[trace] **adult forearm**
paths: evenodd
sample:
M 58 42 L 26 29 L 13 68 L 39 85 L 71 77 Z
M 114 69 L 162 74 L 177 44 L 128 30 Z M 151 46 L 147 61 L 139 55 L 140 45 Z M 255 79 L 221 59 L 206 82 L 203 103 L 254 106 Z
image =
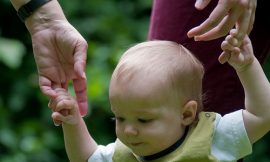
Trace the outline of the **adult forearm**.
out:
M 81 118 L 80 122 L 76 125 L 72 125 L 64 124 L 62 125 L 64 133 L 64 136 L 66 151 L 68 155 L 70 162 L 86 162 L 88 158 L 92 155 L 97 148 L 97 144 L 96 143 L 90 135 L 83 119 Z
M 248 69 L 244 70 L 246 71 L 238 72 L 238 75 L 242 84 L 244 88 L 245 94 L 245 105 L 247 110 L 256 116 L 260 117 L 261 119 L 266 120 L 264 119 L 270 120 L 270 86 L 269 82 L 264 73 L 262 68 L 257 59 L 255 59 Z

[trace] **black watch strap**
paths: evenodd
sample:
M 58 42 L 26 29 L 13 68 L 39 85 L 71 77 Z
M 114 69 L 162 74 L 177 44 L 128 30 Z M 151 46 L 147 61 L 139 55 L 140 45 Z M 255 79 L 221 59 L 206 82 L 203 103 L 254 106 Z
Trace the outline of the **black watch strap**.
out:
M 30 1 L 21 7 L 19 9 L 17 13 L 20 19 L 24 22 L 26 19 L 27 18 L 32 15 L 33 12 L 40 7 L 50 1 L 52 0 L 30 0 Z

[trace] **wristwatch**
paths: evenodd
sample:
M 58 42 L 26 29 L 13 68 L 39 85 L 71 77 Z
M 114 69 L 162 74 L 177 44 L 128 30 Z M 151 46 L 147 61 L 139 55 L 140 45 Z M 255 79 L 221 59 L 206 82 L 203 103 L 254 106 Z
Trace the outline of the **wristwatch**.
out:
M 30 0 L 29 2 L 25 4 L 21 7 L 18 10 L 17 14 L 21 20 L 22 21 L 24 22 L 26 19 L 27 18 L 32 15 L 34 11 L 51 0 Z

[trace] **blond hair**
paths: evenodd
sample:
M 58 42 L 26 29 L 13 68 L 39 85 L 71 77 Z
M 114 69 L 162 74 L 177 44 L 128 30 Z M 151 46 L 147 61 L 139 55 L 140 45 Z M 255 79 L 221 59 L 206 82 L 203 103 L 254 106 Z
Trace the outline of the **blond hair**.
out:
M 136 45 L 127 50 L 122 56 L 118 64 L 113 73 L 111 81 L 118 84 L 129 83 L 133 84 L 142 81 L 150 81 L 149 78 L 152 77 L 151 82 L 159 82 L 161 87 L 165 87 L 166 91 L 175 96 L 174 100 L 179 100 L 180 103 L 184 104 L 188 101 L 193 100 L 197 101 L 198 105 L 198 112 L 202 110 L 202 80 L 204 73 L 204 69 L 202 65 L 199 60 L 194 57 L 191 52 L 181 45 L 174 42 L 166 41 L 148 41 Z

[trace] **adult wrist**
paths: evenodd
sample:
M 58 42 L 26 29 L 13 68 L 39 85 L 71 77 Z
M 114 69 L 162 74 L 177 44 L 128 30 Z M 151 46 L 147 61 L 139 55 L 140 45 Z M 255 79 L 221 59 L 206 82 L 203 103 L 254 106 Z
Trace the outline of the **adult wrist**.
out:
M 17 12 L 17 14 L 23 23 L 29 16 L 31 16 L 35 11 L 36 10 L 47 3 L 51 1 L 52 0 L 31 0 L 29 1 L 25 4 L 20 7 Z
M 53 27 L 54 24 L 60 21 L 67 21 L 61 7 L 58 2 L 57 0 L 52 0 L 47 3 L 43 5 L 39 8 L 30 16 L 25 20 L 25 24 L 27 28 L 31 35 L 39 31 L 49 28 Z

